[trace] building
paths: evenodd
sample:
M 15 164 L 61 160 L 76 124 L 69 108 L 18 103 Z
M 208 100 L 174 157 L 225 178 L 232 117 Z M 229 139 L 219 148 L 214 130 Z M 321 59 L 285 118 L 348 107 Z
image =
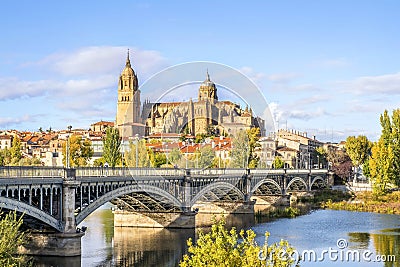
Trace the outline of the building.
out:
M 140 92 L 138 85 L 138 78 L 131 66 L 129 55 L 129 50 L 125 66 L 119 78 L 116 123 L 122 137 L 127 138 L 137 135 L 141 136 L 145 136 L 161 133 L 182 133 L 194 135 L 212 132 L 216 135 L 234 135 L 239 131 L 256 127 L 260 128 L 261 135 L 265 134 L 264 122 L 261 118 L 253 116 L 251 108 L 242 109 L 239 105 L 230 101 L 219 101 L 217 93 L 217 88 L 214 82 L 212 82 L 208 73 L 205 80 L 200 86 L 198 93 L 198 99 L 185 102 L 173 102 L 153 103 L 146 100 L 141 111 Z
M 260 138 L 258 142 L 260 146 L 255 148 L 255 153 L 258 157 L 260 161 L 260 167 L 271 168 L 273 167 L 273 164 L 274 160 L 276 155 L 277 157 L 277 153 L 276 151 L 278 143 L 272 136 L 268 136 L 270 137 L 264 137 Z
M 280 129 L 277 134 L 278 146 L 277 150 L 279 154 L 280 148 L 286 148 L 293 150 L 289 152 L 287 149 L 281 150 L 281 152 L 285 152 L 285 157 L 290 154 L 294 159 L 291 161 L 287 159 L 285 161 L 290 167 L 297 168 L 312 168 L 316 163 L 317 167 L 319 161 L 315 152 L 315 149 L 322 146 L 323 144 L 322 142 L 318 141 L 315 137 L 309 138 L 306 133 L 301 132 L 294 130 L 286 130 Z M 296 156 L 294 152 L 294 151 L 296 151 Z M 292 162 L 292 164 L 289 163 Z
M 11 135 L 0 135 L 0 149 L 10 149 L 12 145 L 13 136 Z
M 105 132 L 107 128 L 112 127 L 114 127 L 114 122 L 102 121 L 101 121 L 91 124 L 90 130 L 94 132 Z
M 220 101 L 218 98 L 216 84 L 211 81 L 208 71 L 205 80 L 199 87 L 197 101 L 191 99 L 186 102 L 174 102 L 154 103 L 146 102 L 143 108 L 143 113 L 148 134 L 163 133 L 187 133 L 193 135 L 212 133 L 216 135 L 234 135 L 241 130 L 246 130 L 255 127 L 260 128 L 261 135 L 265 134 L 264 122 L 261 118 L 253 116 L 251 108 L 242 109 L 238 104 L 228 101 Z
M 143 136 L 145 132 L 145 128 L 141 118 L 141 108 L 140 91 L 138 87 L 138 79 L 136 74 L 131 66 L 129 55 L 129 49 L 128 52 L 125 67 L 121 74 L 119 78 L 118 87 L 118 91 L 117 110 L 115 126 L 119 129 L 121 136 L 126 138 L 134 136 L 136 134 Z

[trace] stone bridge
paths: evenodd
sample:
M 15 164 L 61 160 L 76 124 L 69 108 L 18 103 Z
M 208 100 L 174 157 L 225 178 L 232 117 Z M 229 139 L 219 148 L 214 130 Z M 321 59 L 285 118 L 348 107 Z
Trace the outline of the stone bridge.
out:
M 293 191 L 308 191 L 328 185 L 328 171 L 323 169 L 301 170 L 239 169 L 168 169 L 146 168 L 98 168 L 92 167 L 72 169 L 43 167 L 0 167 L 0 208 L 24 213 L 28 223 L 37 228 L 51 230 L 65 234 L 73 234 L 77 232 L 77 225 L 98 208 L 104 204 L 111 201 L 123 210 L 129 210 L 149 216 L 155 212 L 189 214 L 195 214 L 192 209 L 197 202 L 216 202 L 239 203 L 249 202 L 252 196 L 284 195 Z

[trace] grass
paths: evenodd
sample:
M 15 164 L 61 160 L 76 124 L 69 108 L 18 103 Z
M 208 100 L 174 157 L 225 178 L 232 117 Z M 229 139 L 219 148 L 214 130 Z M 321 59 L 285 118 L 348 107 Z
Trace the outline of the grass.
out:
M 398 191 L 397 191 L 383 195 L 377 195 L 370 192 L 362 192 L 354 194 L 351 199 L 338 201 L 331 199 L 321 202 L 321 207 L 326 208 L 338 210 L 360 211 L 363 212 L 371 212 L 391 214 L 400 214 L 400 192 Z
M 286 207 L 284 208 L 277 208 L 268 212 L 269 213 L 263 213 L 259 211 L 255 213 L 255 217 L 257 221 L 261 221 L 263 219 L 268 219 L 287 218 L 293 218 L 298 216 L 301 215 L 301 212 L 299 208 L 293 207 Z

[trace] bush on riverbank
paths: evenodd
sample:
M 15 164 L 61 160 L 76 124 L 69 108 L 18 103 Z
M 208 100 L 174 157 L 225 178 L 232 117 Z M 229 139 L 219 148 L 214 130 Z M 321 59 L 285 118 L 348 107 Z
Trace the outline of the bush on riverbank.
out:
M 251 230 L 240 230 L 239 235 L 233 227 L 229 232 L 226 228 L 224 218 L 218 222 L 214 223 L 210 233 L 205 234 L 200 230 L 198 239 L 194 245 L 191 238 L 187 241 L 188 249 L 188 254 L 184 255 L 183 259 L 180 263 L 179 267 L 198 267 L 202 266 L 223 267 L 250 267 L 273 266 L 287 267 L 293 265 L 294 260 L 289 256 L 293 254 L 295 249 L 291 247 L 288 241 L 282 240 L 278 243 L 270 245 L 266 244 L 270 233 L 266 232 L 265 238 L 265 242 L 263 246 L 258 246 L 255 240 L 256 234 Z
M 20 228 L 23 222 L 22 216 L 18 218 L 16 212 L 10 212 L 6 214 L 0 211 L 0 266 L 14 267 L 15 266 L 24 266 L 28 265 L 27 258 L 23 255 L 18 255 L 18 247 L 23 244 L 26 236 L 25 233 L 21 232 Z
M 359 211 L 368 212 L 372 212 L 392 214 L 400 214 L 400 192 L 398 191 L 382 195 L 378 195 L 371 192 L 364 192 L 355 194 L 355 196 L 352 200 L 336 202 L 332 200 L 328 200 L 320 205 L 324 208 L 339 210 Z
M 273 210 L 268 211 L 267 213 L 263 213 L 259 211 L 255 213 L 255 217 L 257 221 L 260 221 L 262 219 L 268 219 L 287 218 L 294 218 L 302 214 L 299 208 L 295 207 L 286 207 L 284 208 L 276 208 Z

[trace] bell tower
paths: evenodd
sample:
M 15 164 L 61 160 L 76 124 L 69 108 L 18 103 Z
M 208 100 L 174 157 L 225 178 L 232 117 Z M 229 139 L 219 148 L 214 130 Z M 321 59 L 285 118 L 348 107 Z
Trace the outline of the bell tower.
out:
M 214 83 L 210 80 L 210 75 L 209 77 L 208 69 L 206 75 L 206 79 L 200 86 L 198 96 L 198 100 L 200 101 L 205 100 L 209 100 L 214 103 L 218 101 L 217 90 L 217 89 Z
M 133 135 L 132 130 L 128 131 L 127 132 L 126 128 L 132 128 L 132 125 L 136 123 L 141 123 L 140 116 L 140 109 L 141 105 L 140 100 L 140 90 L 138 90 L 138 81 L 137 76 L 131 66 L 129 51 L 128 49 L 127 57 L 125 67 L 121 73 L 118 84 L 118 97 L 117 106 L 116 125 L 120 131 L 120 135 L 124 134 Z

